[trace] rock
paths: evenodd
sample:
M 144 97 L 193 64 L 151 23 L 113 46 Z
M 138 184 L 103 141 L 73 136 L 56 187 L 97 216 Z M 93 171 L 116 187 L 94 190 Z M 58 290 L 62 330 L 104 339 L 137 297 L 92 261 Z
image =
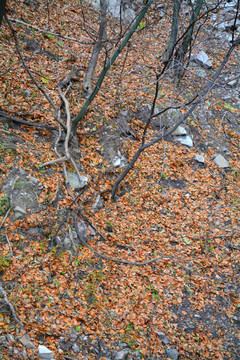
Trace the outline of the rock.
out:
M 27 214 L 27 212 L 19 206 L 16 206 L 14 209 L 14 216 L 15 220 L 22 219 L 24 219 Z
M 188 146 L 188 147 L 192 147 L 193 146 L 193 142 L 190 136 L 186 135 L 188 136 L 179 136 L 175 139 L 178 141 L 182 144 Z
M 30 98 L 31 94 L 29 90 L 25 89 L 27 90 L 24 90 L 24 96 L 28 98 Z
M 84 176 L 81 175 L 79 180 L 78 174 L 74 173 L 67 172 L 67 178 L 70 185 L 71 187 L 72 185 L 73 189 L 77 191 L 83 188 L 87 185 L 88 181 L 88 177 Z
M 78 345 L 74 343 L 72 347 L 73 352 L 76 354 L 78 354 L 80 351 L 80 349 Z
M 84 221 L 82 220 L 80 220 L 77 225 L 78 226 L 78 230 L 80 238 L 80 239 L 86 242 L 87 241 L 88 227 Z
M 202 78 L 206 78 L 207 74 L 205 70 L 203 69 L 197 68 L 199 69 L 195 69 L 194 71 L 194 75 L 195 74 L 200 77 Z
M 93 210 L 98 211 L 96 210 L 100 210 L 103 206 L 103 203 L 101 199 L 101 196 L 98 194 L 96 197 L 96 199 L 93 205 Z
M 197 55 L 192 55 L 190 59 L 192 61 L 193 61 L 202 67 L 206 69 L 208 69 L 212 68 L 212 64 L 208 56 L 204 51 L 200 51 Z
M 164 345 L 165 345 L 169 344 L 169 340 L 166 338 L 165 334 L 161 332 L 157 332 L 157 334 L 161 340 L 163 344 Z
M 205 161 L 204 156 L 202 155 L 197 154 L 194 159 L 198 162 L 201 163 L 203 163 L 204 165 Z
M 41 359 L 46 360 L 51 360 L 53 359 L 53 355 L 52 351 L 48 349 L 48 348 L 43 345 L 39 345 L 38 350 L 38 354 Z
M 125 157 L 122 155 L 120 151 L 118 151 L 118 156 L 115 157 L 113 162 L 113 166 L 116 167 L 122 168 L 126 166 L 127 162 Z
M 22 344 L 24 346 L 30 349 L 35 349 L 35 346 L 30 337 L 28 334 L 24 334 L 20 340 L 20 341 Z
M 39 193 L 40 195 L 40 186 L 43 186 L 38 182 L 34 181 L 33 183 L 30 179 L 25 173 L 18 169 L 18 170 L 10 174 L 7 179 L 4 180 L 4 184 L 2 189 L 4 193 L 8 194 L 10 198 L 11 206 L 14 209 L 15 213 L 14 215 L 15 219 L 23 219 L 27 214 L 27 210 L 29 209 L 33 211 L 39 209 L 38 198 Z
M 63 245 L 66 250 L 69 250 L 71 248 L 72 244 L 71 240 L 67 237 L 66 237 L 63 242 Z
M 14 342 L 15 341 L 12 335 L 11 334 L 7 334 L 7 340 L 10 342 Z
M 5 336 L 1 335 L 0 338 L 0 344 L 4 344 L 6 341 L 6 340 Z
M 166 353 L 166 356 L 168 359 L 177 360 L 179 356 L 178 350 L 177 350 L 173 348 L 171 349 L 167 349 L 165 353 Z
M 233 88 L 237 86 L 238 82 L 238 81 L 239 80 L 235 79 L 231 81 L 226 84 Z
M 130 23 L 135 19 L 136 15 L 136 14 L 135 10 L 131 7 L 131 3 L 127 1 L 117 0 L 109 0 L 108 5 L 108 11 L 110 15 L 114 18 L 118 19 L 122 18 L 122 20 L 125 24 L 129 24 Z M 86 1 L 92 4 L 92 5 L 98 9 L 100 9 L 100 1 L 98 0 L 88 0 Z M 120 9 L 121 3 L 122 5 L 122 9 Z
M 180 126 L 179 126 L 174 130 L 173 135 L 177 136 L 182 135 L 186 135 L 187 133 L 184 127 Z
M 215 164 L 222 168 L 228 168 L 229 166 L 229 162 L 220 154 L 218 154 L 214 156 L 214 160 L 213 160 Z
M 121 161 L 122 160 L 118 157 L 117 156 L 114 160 L 113 166 L 116 167 L 120 167 Z
M 114 359 L 117 360 L 126 360 L 128 356 L 129 350 L 127 349 L 126 349 L 116 352 L 115 357 Z
M 27 358 L 28 354 L 26 350 L 24 348 L 21 353 L 20 351 L 20 355 L 19 353 L 20 357 L 22 357 L 23 359 Z

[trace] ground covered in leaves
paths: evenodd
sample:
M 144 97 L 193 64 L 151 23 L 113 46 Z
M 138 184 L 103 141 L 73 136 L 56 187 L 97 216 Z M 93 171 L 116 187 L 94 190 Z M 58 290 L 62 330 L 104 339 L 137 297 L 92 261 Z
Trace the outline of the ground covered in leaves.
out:
M 163 17 L 156 5 L 148 14 L 143 28 L 139 29 L 124 52 L 120 55 L 103 84 L 101 91 L 78 128 L 78 143 L 74 156 L 82 174 L 89 178 L 87 186 L 78 194 L 66 184 L 61 163 L 41 168 L 45 162 L 55 159 L 54 142 L 57 136 L 57 126 L 49 104 L 36 88 L 22 67 L 11 32 L 4 21 L 0 30 L 1 60 L 1 111 L 33 123 L 48 125 L 48 129 L 20 124 L 2 115 L 0 122 L 0 164 L 1 178 L 0 209 L 1 243 L 0 264 L 1 280 L 9 301 L 14 307 L 17 317 L 24 325 L 23 331 L 15 321 L 4 299 L 0 297 L 0 351 L 3 359 L 24 358 L 35 359 L 38 344 L 43 344 L 53 351 L 55 359 L 114 358 L 116 350 L 128 349 L 131 358 L 165 359 L 170 348 L 177 350 L 179 359 L 239 359 L 239 309 L 239 183 L 240 174 L 239 151 L 239 93 L 225 84 L 239 66 L 239 48 L 235 52 L 218 80 L 218 85 L 184 124 L 193 141 L 193 147 L 181 146 L 173 136 L 147 149 L 121 184 L 116 201 L 111 200 L 111 189 L 122 169 L 113 166 L 107 150 L 111 146 L 114 157 L 120 151 L 128 162 L 138 150 L 146 119 L 146 112 L 154 97 L 155 70 L 161 65 L 159 57 L 165 46 L 161 39 L 167 39 L 170 12 L 166 4 Z M 69 96 L 72 117 L 78 113 L 84 101 L 82 94 L 82 81 L 98 27 L 98 11 L 86 4 L 57 2 L 49 3 L 50 10 L 45 13 L 45 5 L 30 6 L 21 0 L 17 9 L 14 2 L 8 1 L 8 17 L 66 36 L 60 37 L 44 33 L 20 23 L 13 23 L 23 55 L 34 76 L 57 105 L 61 103 L 56 87 L 75 62 L 82 70 L 79 80 L 73 83 Z M 210 52 L 213 65 L 205 78 L 195 74 L 195 65 L 191 64 L 179 86 L 173 83 L 170 69 L 162 78 L 157 103 L 159 109 L 186 103 L 205 86 L 224 58 L 225 43 L 203 29 L 194 46 Z M 37 206 L 17 220 L 11 205 L 11 200 L 4 190 L 10 181 L 22 177 L 38 181 Z M 74 242 L 75 221 L 85 223 L 89 247 Z M 221 169 L 213 161 L 214 154 L 222 153 L 229 160 L 229 168 Z M 25 331 L 37 348 L 26 347 L 19 341 Z M 116 38 L 119 30 L 109 18 L 108 38 Z M 152 140 L 158 131 L 156 121 L 147 134 L 147 140 Z M 103 51 L 95 75 L 100 72 L 105 56 Z M 202 164 L 194 158 L 201 153 L 206 161 Z M 92 206 L 100 194 L 101 207 Z M 72 242 L 67 249 L 64 245 L 67 237 Z M 12 336 L 8 342 L 3 342 L 7 334 Z M 68 164 L 68 172 L 74 172 L 73 168 Z M 160 117 L 159 123 L 166 121 Z

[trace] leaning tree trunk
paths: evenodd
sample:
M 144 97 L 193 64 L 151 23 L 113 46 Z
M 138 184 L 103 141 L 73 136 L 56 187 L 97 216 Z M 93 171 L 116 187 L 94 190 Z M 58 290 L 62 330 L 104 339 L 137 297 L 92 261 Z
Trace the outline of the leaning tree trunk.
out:
M 100 52 L 103 46 L 103 44 L 106 39 L 106 35 L 107 21 L 106 16 L 107 12 L 108 0 L 100 0 L 101 20 L 98 36 L 98 39 L 94 46 L 85 77 L 83 83 L 83 87 L 84 93 L 86 97 L 89 97 L 92 91 L 92 84 L 91 86 L 93 74 L 96 67 L 99 55 Z
M 2 22 L 2 21 L 5 10 L 6 0 L 1 0 L 0 3 L 0 27 Z
M 169 63 L 170 59 L 171 60 L 175 44 L 176 44 L 178 33 L 178 24 L 180 7 L 183 0 L 174 0 L 173 13 L 172 18 L 171 33 L 170 38 L 168 42 L 167 46 L 162 55 L 161 59 L 164 64 Z
M 183 76 L 184 72 L 184 66 L 185 58 L 191 43 L 192 39 L 193 32 L 196 21 L 203 4 L 203 0 L 197 0 L 195 7 L 192 9 L 192 13 L 188 30 L 176 52 L 175 59 L 175 66 L 174 70 L 175 70 L 174 76 L 177 81 L 179 82 Z

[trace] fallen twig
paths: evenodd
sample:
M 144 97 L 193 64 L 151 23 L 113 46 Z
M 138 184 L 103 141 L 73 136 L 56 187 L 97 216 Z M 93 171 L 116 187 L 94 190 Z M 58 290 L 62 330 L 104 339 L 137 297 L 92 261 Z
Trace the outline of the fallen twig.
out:
M 48 125 L 39 123 L 35 123 L 24 120 L 21 119 L 14 116 L 12 116 L 4 112 L 0 111 L 0 116 L 5 117 L 3 118 L 9 119 L 14 122 L 15 122 L 28 125 L 28 126 L 32 126 L 41 128 L 45 128 L 51 131 L 56 129 L 56 127 L 51 127 Z
M 11 245 L 7 235 L 6 234 L 6 238 L 9 246 L 10 252 L 11 257 L 13 257 L 13 253 Z
M 36 26 L 25 22 L 20 20 L 8 17 L 8 19 L 12 22 L 18 23 L 26 26 L 32 28 L 41 33 L 48 34 L 64 39 L 75 42 L 85 45 L 91 45 L 95 44 L 95 42 L 91 42 L 81 41 L 75 38 L 70 37 L 62 35 L 58 33 L 53 32 L 48 30 L 44 30 L 39 28 Z
M 9 208 L 5 215 L 3 220 L 2 221 L 0 225 L 0 230 L 6 220 L 11 209 L 12 208 Z
M 17 318 L 13 305 L 8 301 L 6 293 L 3 288 L 1 282 L 0 284 L 0 291 L 3 296 L 5 302 L 9 307 L 11 311 L 12 317 L 14 318 L 15 322 L 19 324 L 22 330 L 24 329 L 24 326 L 22 322 Z

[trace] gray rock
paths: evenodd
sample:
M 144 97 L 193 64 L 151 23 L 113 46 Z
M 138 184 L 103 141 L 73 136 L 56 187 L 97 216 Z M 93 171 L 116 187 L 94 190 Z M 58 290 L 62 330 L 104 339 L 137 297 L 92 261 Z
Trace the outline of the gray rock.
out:
M 203 69 L 202 69 L 198 68 L 200 69 L 196 69 L 194 70 L 194 74 L 195 74 L 200 77 L 202 78 L 206 78 L 207 74 L 205 70 Z
M 183 145 L 185 145 L 189 147 L 192 147 L 193 146 L 193 142 L 191 137 L 187 135 L 188 136 L 179 136 L 175 139 L 178 141 Z
M 6 341 L 6 337 L 2 335 L 1 337 L 0 335 L 0 344 L 4 344 Z
M 3 188 L 3 192 L 9 195 L 10 199 L 11 207 L 14 209 L 15 213 L 14 215 L 15 219 L 23 219 L 27 214 L 27 209 L 34 210 L 39 210 L 38 197 L 40 193 L 39 183 L 35 179 L 33 183 L 24 172 L 19 169 L 17 171 L 20 175 L 16 177 L 16 172 L 10 175 L 4 182 Z
M 78 226 L 78 230 L 80 237 L 81 240 L 87 241 L 88 226 L 87 225 L 83 220 L 80 220 L 77 225 Z
M 115 356 L 115 360 L 126 360 L 128 356 L 129 352 L 129 350 L 127 349 L 126 349 L 116 352 Z
M 101 199 L 101 195 L 100 197 L 99 193 L 96 197 L 96 199 L 93 205 L 93 210 L 96 210 L 94 211 L 101 209 L 103 207 L 103 203 Z
M 230 81 L 227 83 L 229 86 L 233 88 L 237 86 L 238 82 L 238 81 L 239 80 L 235 79 L 231 81 Z
M 171 349 L 167 349 L 166 351 L 166 355 L 168 359 L 177 360 L 179 356 L 178 350 L 177 350 L 173 348 Z
M 163 344 L 164 345 L 165 345 L 169 344 L 169 340 L 167 338 L 164 333 L 160 332 L 157 332 L 157 333 Z
M 204 156 L 202 155 L 197 154 L 194 159 L 200 163 L 203 163 L 204 165 L 205 161 Z
M 27 175 L 25 170 L 23 168 L 19 167 L 20 174 L 23 175 Z
M 69 183 L 73 188 L 75 191 L 79 190 L 83 188 L 87 185 L 88 181 L 88 177 L 84 176 L 80 176 L 80 180 L 76 173 L 73 173 L 67 172 L 67 178 Z
M 173 135 L 177 136 L 182 135 L 186 135 L 187 133 L 184 127 L 180 126 L 179 126 L 174 130 Z
M 72 347 L 73 352 L 76 354 L 78 354 L 80 351 L 80 349 L 78 345 L 74 343 Z
M 7 334 L 7 340 L 11 342 L 14 342 L 15 341 L 12 335 L 11 334 Z
M 22 344 L 24 346 L 30 349 L 35 349 L 35 346 L 30 337 L 28 334 L 24 334 L 20 340 L 20 341 Z
M 214 156 L 214 160 L 213 160 L 215 164 L 222 168 L 228 168 L 229 166 L 229 162 L 220 154 L 218 154 Z
M 127 24 L 131 23 L 134 19 L 135 19 L 136 15 L 135 11 L 129 5 L 129 3 L 123 1 L 123 4 L 126 5 L 122 7 L 122 14 L 120 14 L 120 10 L 121 0 L 109 0 L 108 5 L 108 11 L 109 13 L 113 18 L 120 19 L 120 15 L 122 17 L 122 21 Z M 86 1 L 92 4 L 92 5 L 98 9 L 100 9 L 100 0 L 88 0 Z
M 39 345 L 38 350 L 38 354 L 41 359 L 46 360 L 51 360 L 53 359 L 53 355 L 52 351 L 48 349 L 48 348 L 43 345 Z
M 72 244 L 71 240 L 67 237 L 66 237 L 63 242 L 63 245 L 66 250 L 69 250 L 71 248 Z
M 190 59 L 192 61 L 193 61 L 202 67 L 206 69 L 208 69 L 212 68 L 212 64 L 208 56 L 204 51 L 200 51 L 197 55 L 192 55 Z
M 29 90 L 25 89 L 27 90 L 24 90 L 24 96 L 28 98 L 30 98 L 31 94 Z
M 16 206 L 14 209 L 14 218 L 17 220 L 24 219 L 27 214 L 27 212 L 19 206 Z

